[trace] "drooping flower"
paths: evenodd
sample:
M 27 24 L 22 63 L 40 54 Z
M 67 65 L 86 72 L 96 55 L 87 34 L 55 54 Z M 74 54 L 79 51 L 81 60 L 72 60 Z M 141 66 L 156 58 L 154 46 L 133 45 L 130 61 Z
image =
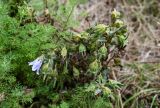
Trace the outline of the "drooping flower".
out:
M 29 66 L 32 66 L 32 71 L 36 71 L 36 74 L 39 75 L 39 72 L 43 62 L 43 58 L 45 57 L 41 56 L 39 57 L 33 61 L 31 62 L 29 62 Z

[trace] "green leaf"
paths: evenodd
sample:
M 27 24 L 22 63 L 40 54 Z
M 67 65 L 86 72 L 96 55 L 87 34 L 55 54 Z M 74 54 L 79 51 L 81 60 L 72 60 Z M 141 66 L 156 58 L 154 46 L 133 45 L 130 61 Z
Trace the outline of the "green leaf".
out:
M 44 63 L 46 64 L 43 64 L 42 68 L 42 72 L 45 73 L 49 72 L 48 71 L 49 63 Z
M 79 71 L 75 66 L 73 66 L 73 70 L 74 74 L 73 72 L 74 77 L 79 77 L 80 72 Z
M 80 44 L 79 47 L 79 52 L 81 53 L 86 52 L 86 47 L 82 44 Z
M 60 105 L 60 108 L 69 108 L 69 104 L 63 101 Z
M 63 73 L 66 74 L 68 73 L 68 68 L 67 61 L 63 69 Z
M 126 40 L 126 36 L 122 35 L 119 35 L 118 38 L 118 45 L 123 48 L 127 43 L 129 41 Z
M 85 91 L 90 92 L 94 92 L 96 88 L 96 84 L 92 83 L 88 85 Z

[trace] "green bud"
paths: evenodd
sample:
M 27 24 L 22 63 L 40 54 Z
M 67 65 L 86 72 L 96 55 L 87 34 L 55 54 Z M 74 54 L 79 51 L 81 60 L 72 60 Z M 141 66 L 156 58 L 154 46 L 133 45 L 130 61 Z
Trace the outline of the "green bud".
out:
M 86 47 L 82 44 L 80 44 L 79 47 L 79 52 L 81 53 L 86 52 Z
M 90 44 L 89 49 L 90 50 L 95 50 L 97 46 L 96 44 L 98 43 L 94 42 Z
M 107 95 L 111 94 L 111 90 L 107 87 L 103 86 L 101 86 L 102 89 L 104 94 Z
M 89 33 L 85 32 L 82 32 L 81 34 L 81 38 L 85 40 L 88 40 L 89 38 Z
M 116 27 L 120 27 L 124 26 L 124 22 L 122 20 L 118 19 L 117 19 L 114 24 Z
M 106 57 L 106 56 L 108 52 L 107 53 L 107 49 L 104 44 L 99 50 L 99 54 L 104 57 Z
M 99 24 L 95 27 L 95 31 L 99 33 L 105 33 L 107 26 L 103 24 Z
M 78 42 L 82 39 L 80 38 L 82 38 L 80 34 L 76 34 L 78 35 L 73 36 L 73 41 Z
M 67 55 L 67 51 L 66 47 L 63 47 L 61 51 L 61 55 L 64 59 Z
M 101 67 L 97 59 L 96 60 L 92 62 L 89 66 L 90 71 L 94 73 L 95 74 L 98 72 Z
M 120 14 L 121 16 L 120 12 L 119 12 L 115 9 L 114 9 L 111 14 L 111 17 L 114 19 L 120 18 Z

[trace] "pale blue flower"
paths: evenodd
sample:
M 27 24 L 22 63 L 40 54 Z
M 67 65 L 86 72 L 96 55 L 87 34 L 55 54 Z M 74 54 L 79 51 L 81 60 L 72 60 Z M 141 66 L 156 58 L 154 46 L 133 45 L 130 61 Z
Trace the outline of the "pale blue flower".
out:
M 31 62 L 29 62 L 29 67 L 31 64 L 32 68 L 32 71 L 36 71 L 36 74 L 39 75 L 39 72 L 43 62 L 43 57 L 41 56 L 39 57 L 33 61 Z

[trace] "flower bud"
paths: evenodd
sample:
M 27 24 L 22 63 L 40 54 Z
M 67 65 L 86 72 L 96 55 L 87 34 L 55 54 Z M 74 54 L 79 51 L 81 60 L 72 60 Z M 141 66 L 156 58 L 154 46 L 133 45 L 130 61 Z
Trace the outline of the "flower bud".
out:
M 98 24 L 95 28 L 96 32 L 101 33 L 105 33 L 106 29 L 107 26 L 103 24 Z
M 78 42 L 80 41 L 81 37 L 81 36 L 82 35 L 78 34 L 74 36 L 73 37 L 73 41 Z
M 99 54 L 104 57 L 106 57 L 107 53 L 107 49 L 104 44 L 99 50 Z
M 85 40 L 88 40 L 89 38 L 89 33 L 85 32 L 82 32 L 81 34 L 81 38 Z
M 111 94 L 111 90 L 107 87 L 103 86 L 101 86 L 104 94 L 107 95 Z
M 125 23 L 121 20 L 117 19 L 114 24 L 116 27 L 122 27 L 124 24 Z
M 101 67 L 100 64 L 99 65 L 97 58 L 96 60 L 92 62 L 89 66 L 90 71 L 95 74 L 98 72 Z
M 66 47 L 63 47 L 61 51 L 61 55 L 64 59 L 67 55 L 67 51 Z
M 120 14 L 121 16 L 120 12 L 118 12 L 115 8 L 113 12 L 112 10 L 111 17 L 114 19 L 120 18 Z

